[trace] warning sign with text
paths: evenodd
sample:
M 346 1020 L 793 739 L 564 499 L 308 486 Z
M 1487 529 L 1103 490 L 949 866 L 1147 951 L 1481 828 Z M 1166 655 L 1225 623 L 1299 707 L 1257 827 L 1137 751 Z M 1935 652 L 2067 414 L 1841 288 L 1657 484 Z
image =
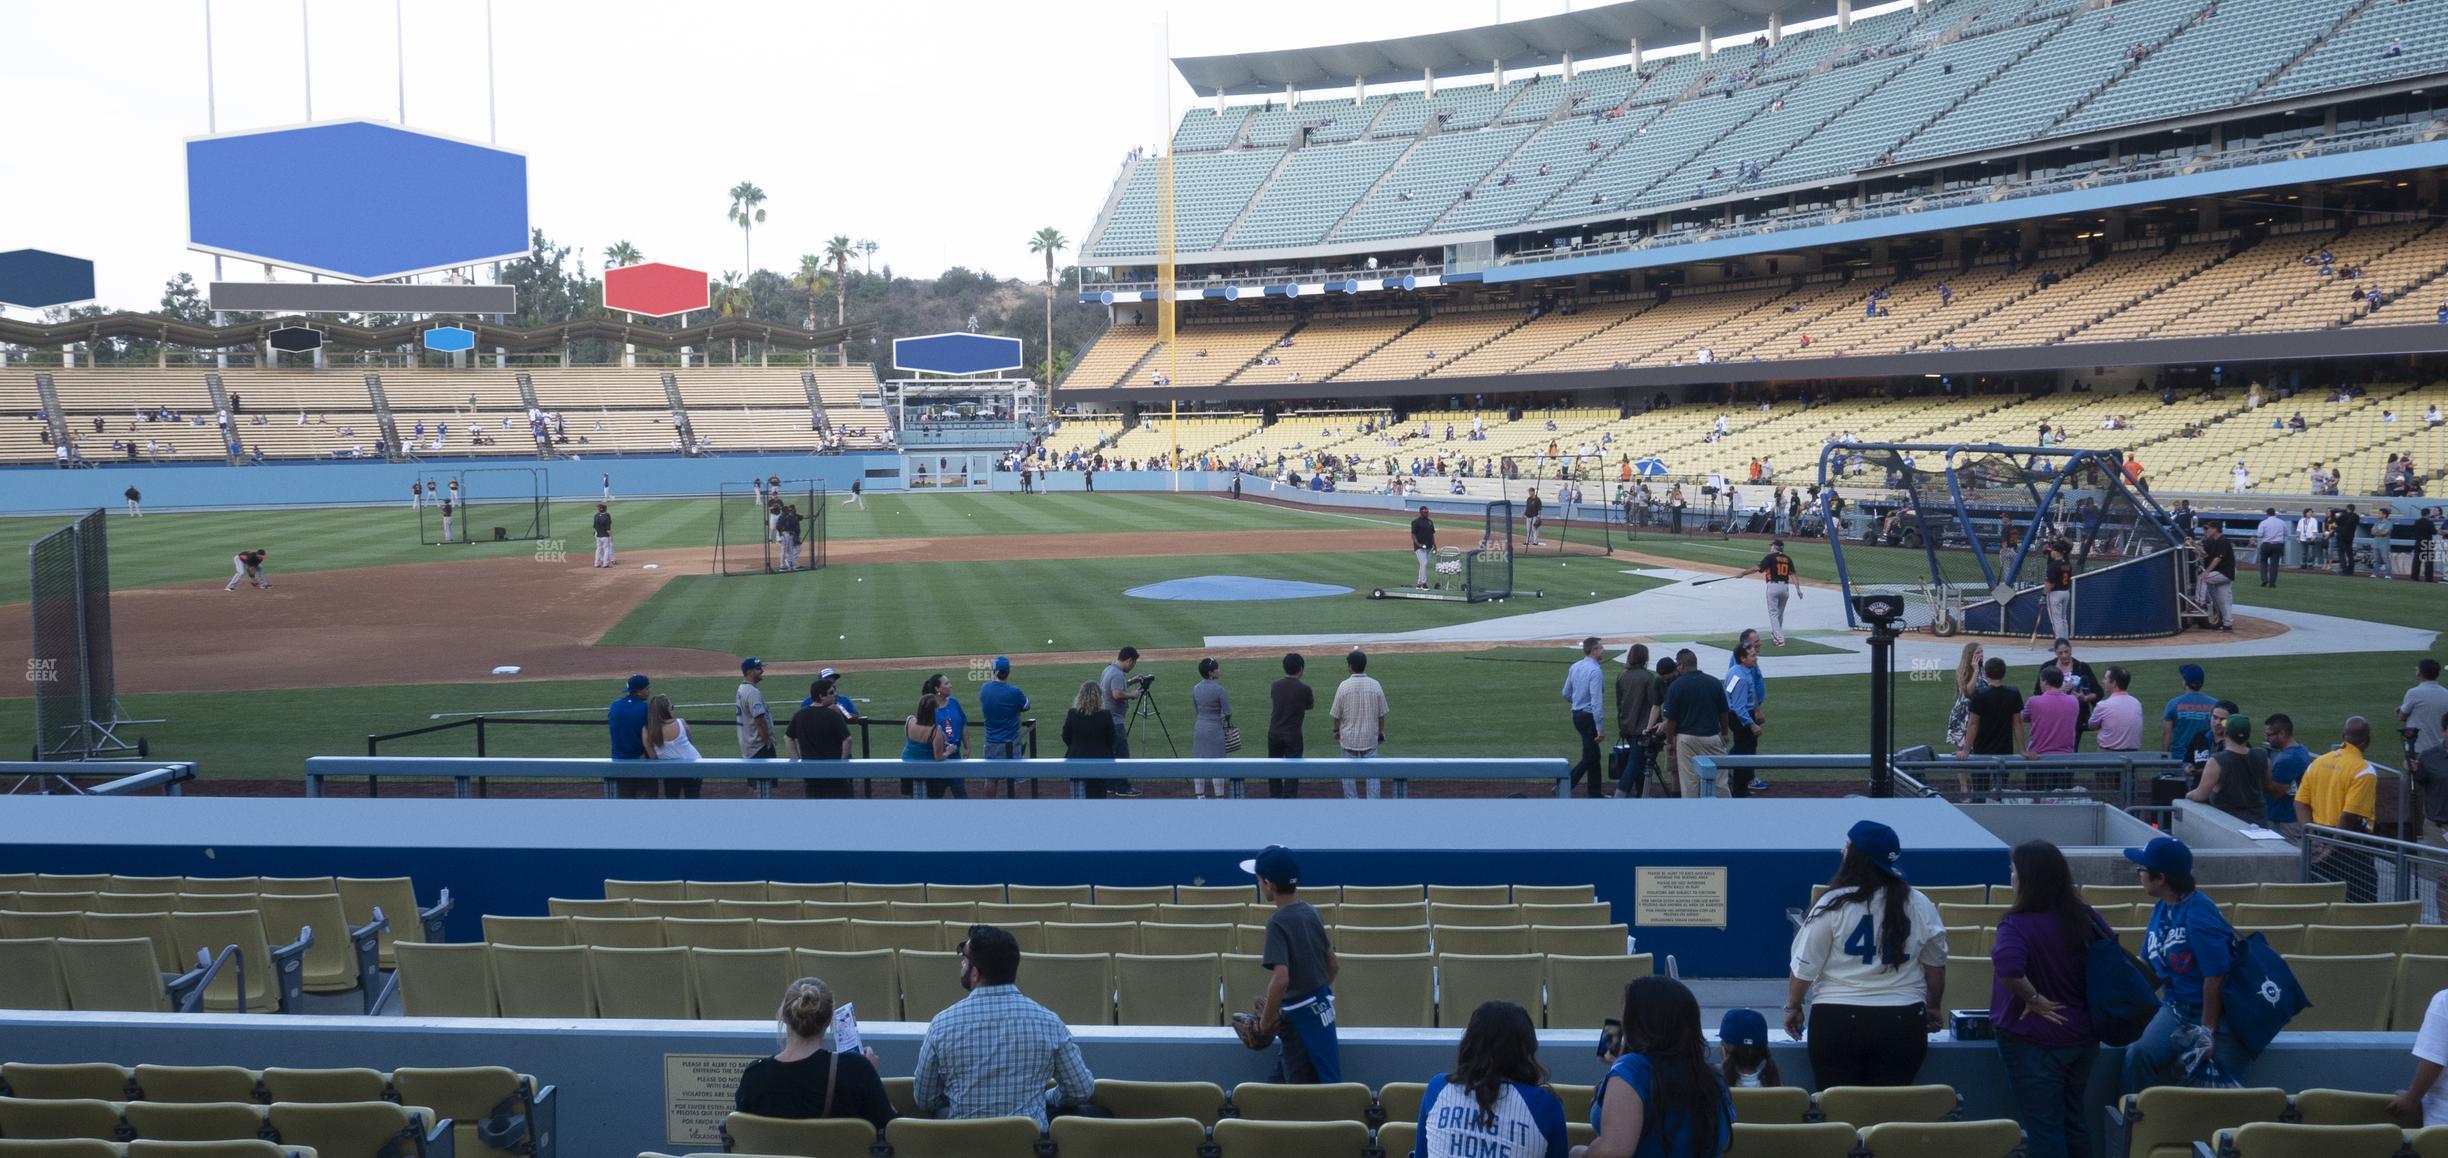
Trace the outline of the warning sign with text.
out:
M 720 1124 L 732 1109 L 741 1074 L 758 1057 L 750 1055 L 665 1054 L 664 1079 L 666 1110 L 666 1140 L 677 1146 L 717 1148 L 721 1146 Z
M 1725 928 L 1727 924 L 1727 869 L 1723 867 L 1643 867 L 1636 869 L 1635 925 L 1645 926 Z

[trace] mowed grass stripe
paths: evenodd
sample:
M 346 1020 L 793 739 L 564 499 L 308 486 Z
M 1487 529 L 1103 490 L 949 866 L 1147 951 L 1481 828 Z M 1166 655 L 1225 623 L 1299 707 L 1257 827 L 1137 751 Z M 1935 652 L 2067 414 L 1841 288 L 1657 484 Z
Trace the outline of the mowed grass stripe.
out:
M 154 511 L 141 518 L 125 518 L 113 504 L 109 527 L 115 588 L 133 589 L 228 577 L 230 555 L 256 546 L 271 550 L 271 574 L 532 554 L 537 544 L 527 541 L 426 546 L 421 540 L 417 513 L 403 503 L 379 507 L 317 508 L 215 512 Z M 828 507 L 827 537 L 832 541 L 984 535 L 1152 531 L 1305 529 L 1337 525 L 1338 520 L 1307 512 L 1199 495 L 1080 495 L 1034 496 L 973 494 L 870 496 L 866 512 L 843 505 L 838 492 Z M 622 550 L 711 547 L 717 536 L 717 500 L 711 498 L 617 499 L 612 504 L 616 541 Z M 552 503 L 550 530 L 573 553 L 591 553 L 593 501 Z M 23 547 L 73 521 L 62 516 L 0 518 L 0 558 L 23 559 Z M 0 565 L 0 604 L 28 599 L 25 567 Z M 481 536 L 506 519 L 480 505 L 469 531 Z M 426 523 L 438 534 L 438 517 L 429 509 Z
M 1517 559 L 1517 589 L 1545 588 L 1549 598 L 1477 604 L 1366 599 L 1371 587 L 1400 585 L 1413 574 L 1408 554 L 1389 552 L 1202 557 L 1048 559 L 979 563 L 838 565 L 811 576 L 679 577 L 605 636 L 605 644 L 688 647 L 790 659 L 981 654 L 1196 646 L 1209 636 L 1286 633 L 1392 633 L 1572 606 L 1661 586 L 1660 580 L 1622 574 L 1621 565 L 1604 560 Z M 1134 598 L 1123 593 L 1142 584 L 1204 575 L 1236 575 L 1339 584 L 1355 589 L 1351 594 L 1297 600 L 1196 602 Z

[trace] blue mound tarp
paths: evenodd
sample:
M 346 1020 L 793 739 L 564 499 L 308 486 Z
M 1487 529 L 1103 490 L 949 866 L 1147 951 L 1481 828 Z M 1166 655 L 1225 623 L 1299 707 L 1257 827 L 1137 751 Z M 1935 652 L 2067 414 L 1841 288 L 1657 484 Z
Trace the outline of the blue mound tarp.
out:
M 1126 595 L 1139 598 L 1173 601 L 1253 601 L 1298 599 L 1349 594 L 1353 589 L 1345 586 L 1299 581 L 1225 575 L 1207 575 L 1170 580 L 1128 589 Z

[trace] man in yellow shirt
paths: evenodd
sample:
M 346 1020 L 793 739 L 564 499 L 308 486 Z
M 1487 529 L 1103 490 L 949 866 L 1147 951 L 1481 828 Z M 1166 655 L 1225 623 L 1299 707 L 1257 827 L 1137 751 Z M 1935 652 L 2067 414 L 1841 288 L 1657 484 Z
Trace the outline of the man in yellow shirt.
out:
M 2302 778 L 2296 795 L 2312 824 L 2366 833 L 2371 832 L 2376 811 L 2377 775 L 2364 755 L 2371 741 L 2371 726 L 2362 716 L 2350 717 L 2343 726 L 2340 747 L 2315 759 Z M 2377 900 L 2375 867 L 2368 852 L 2323 845 L 2315 850 L 2310 873 L 2317 879 L 2346 882 L 2349 902 L 2366 903 Z

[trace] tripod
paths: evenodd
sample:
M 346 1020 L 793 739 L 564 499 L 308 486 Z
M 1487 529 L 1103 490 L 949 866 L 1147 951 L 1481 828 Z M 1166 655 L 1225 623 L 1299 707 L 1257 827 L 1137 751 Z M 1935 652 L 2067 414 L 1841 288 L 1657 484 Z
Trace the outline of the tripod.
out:
M 1152 695 L 1153 676 L 1132 680 L 1140 685 L 1141 695 L 1133 701 L 1133 707 L 1125 721 L 1124 734 L 1126 738 L 1134 732 L 1137 722 L 1143 718 L 1153 718 L 1167 742 L 1169 752 L 1174 758 L 1178 758 L 1178 750 L 1172 739 L 1158 703 Z

